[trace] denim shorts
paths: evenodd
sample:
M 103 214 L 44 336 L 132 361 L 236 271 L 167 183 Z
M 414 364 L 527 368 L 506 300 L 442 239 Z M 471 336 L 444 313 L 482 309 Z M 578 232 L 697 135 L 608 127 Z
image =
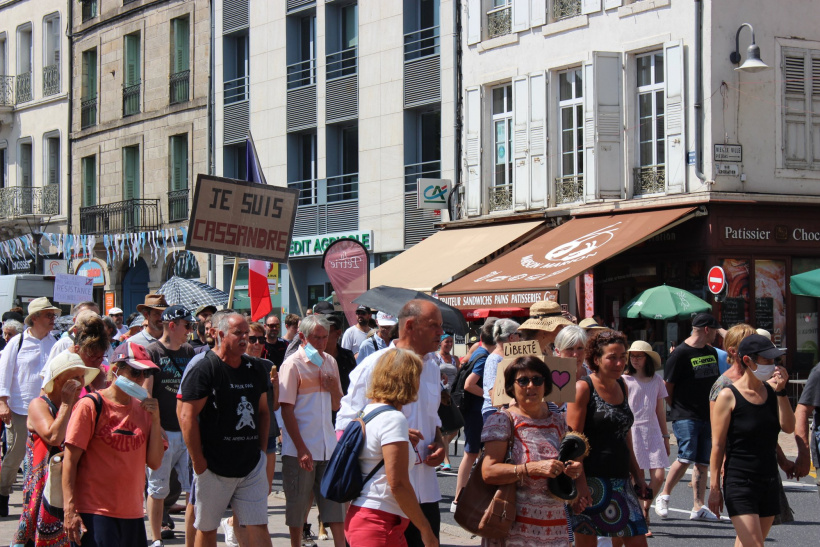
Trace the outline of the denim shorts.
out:
M 678 420 L 673 422 L 673 431 L 677 440 L 678 446 L 677 460 L 686 464 L 693 464 L 709 465 L 711 453 L 711 431 L 710 422 L 701 420 Z

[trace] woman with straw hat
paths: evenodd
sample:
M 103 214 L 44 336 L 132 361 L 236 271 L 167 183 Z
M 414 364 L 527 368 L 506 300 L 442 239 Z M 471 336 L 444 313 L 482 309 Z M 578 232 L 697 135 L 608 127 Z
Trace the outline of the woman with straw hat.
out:
M 650 481 L 649 485 L 654 499 L 663 483 L 670 450 L 664 400 L 668 396 L 663 379 L 656 373 L 661 363 L 660 355 L 652 349 L 650 344 L 644 341 L 634 341 L 628 351 L 628 359 L 624 377 L 628 390 L 629 405 L 634 415 L 634 422 L 631 430 L 633 450 L 641 472 L 645 474 L 649 470 Z M 653 499 L 641 499 L 641 504 L 648 528 L 649 522 L 649 509 L 652 504 Z M 646 536 L 651 538 L 652 532 L 647 530 Z
M 529 340 L 537 340 L 540 346 L 542 353 L 551 355 L 554 349 L 553 344 L 558 333 L 563 326 L 574 325 L 571 321 L 564 316 L 559 303 L 547 300 L 537 302 L 530 307 L 530 316 L 519 328 L 523 338 Z
M 49 380 L 43 385 L 43 394 L 31 402 L 28 410 L 27 425 L 30 432 L 27 447 L 28 472 L 25 479 L 23 509 L 12 546 L 24 545 L 30 542 L 36 546 L 68 545 L 68 539 L 60 518 L 50 513 L 42 502 L 43 492 L 46 484 L 49 459 L 53 455 L 61 451 L 72 410 L 82 387 L 88 385 L 99 373 L 98 369 L 86 367 L 78 354 L 64 351 L 49 362 Z

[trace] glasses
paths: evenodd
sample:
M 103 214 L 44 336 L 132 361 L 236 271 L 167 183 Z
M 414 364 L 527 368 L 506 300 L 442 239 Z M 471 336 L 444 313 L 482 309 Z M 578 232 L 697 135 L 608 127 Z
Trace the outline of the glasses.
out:
M 537 387 L 544 385 L 546 379 L 542 376 L 535 376 L 531 377 L 520 377 L 515 379 L 515 383 L 522 387 L 522 388 L 526 387 L 531 383 Z
M 266 324 L 267 327 L 271 329 L 276 328 L 276 329 L 280 328 L 280 324 L 278 323 L 274 324 Z
M 359 310 L 361 311 L 355 311 L 356 315 L 365 315 L 368 313 L 364 311 Z
M 57 317 L 56 313 L 52 312 L 47 313 L 41 312 L 41 316 L 45 317 L 49 319 L 54 319 Z
M 120 316 L 121 318 L 123 315 L 123 313 L 119 313 L 115 314 L 109 314 L 109 316 L 114 317 Z
M 149 370 L 137 369 L 129 366 L 125 366 L 119 369 L 121 370 L 119 371 L 126 372 L 131 376 L 135 378 L 142 378 L 147 377 L 151 374 Z
M 182 326 L 187 330 L 193 330 L 194 326 L 193 323 L 186 321 Z M 178 322 L 177 324 L 179 325 L 180 323 Z
M 264 336 L 249 336 L 248 338 L 250 343 L 253 344 L 262 344 L 266 341 Z

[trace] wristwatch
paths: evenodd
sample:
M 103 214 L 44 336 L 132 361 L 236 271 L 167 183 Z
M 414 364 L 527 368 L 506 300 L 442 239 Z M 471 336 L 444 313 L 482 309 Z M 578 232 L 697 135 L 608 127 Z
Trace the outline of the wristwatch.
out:
M 787 397 L 788 395 L 786 390 L 785 388 L 783 389 L 775 392 L 775 395 L 779 397 Z

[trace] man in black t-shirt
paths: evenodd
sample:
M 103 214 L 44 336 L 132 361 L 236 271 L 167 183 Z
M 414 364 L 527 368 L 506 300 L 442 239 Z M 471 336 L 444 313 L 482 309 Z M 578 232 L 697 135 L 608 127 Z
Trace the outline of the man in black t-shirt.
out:
M 281 366 L 285 358 L 285 353 L 288 347 L 288 342 L 280 337 L 281 327 L 281 321 L 277 313 L 271 313 L 265 319 L 264 325 L 266 334 L 265 349 L 265 354 L 262 356 L 273 362 L 277 368 Z
M 717 351 L 712 347 L 720 326 L 716 319 L 709 313 L 699 313 L 692 320 L 692 334 L 670 355 L 665 368 L 665 381 L 668 394 L 671 399 L 671 417 L 678 446 L 677 458 L 671 465 L 663 490 L 657 499 L 655 509 L 660 517 L 667 518 L 670 494 L 691 464 L 695 464 L 693 479 L 694 507 L 690 514 L 690 520 L 716 521 L 720 519 L 703 504 L 711 453 L 711 437 L 709 395 L 712 386 L 720 375 Z
M 188 493 L 190 489 L 188 462 L 188 453 L 185 446 L 176 412 L 176 397 L 183 372 L 194 354 L 194 349 L 185 341 L 193 328 L 195 319 L 184 306 L 174 305 L 164 310 L 161 317 L 163 328 L 162 336 L 145 347 L 153 363 L 160 368 L 148 381 L 146 386 L 150 394 L 158 400 L 161 424 L 167 435 L 169 447 L 164 454 L 161 467 L 155 471 L 148 468 L 148 490 L 147 505 L 152 541 L 161 541 L 161 531 L 164 502 L 169 496 L 172 469 L 176 469 L 182 492 Z
M 233 312 L 220 316 L 213 326 L 216 333 L 216 347 L 207 352 L 199 363 L 189 371 L 181 385 L 180 424 L 194 469 L 196 490 L 195 522 L 197 545 L 216 546 L 216 532 L 223 514 L 229 504 L 242 525 L 246 527 L 250 545 L 271 545 L 268 530 L 267 498 L 270 486 L 267 479 L 265 454 L 270 418 L 267 401 L 267 387 L 269 378 L 263 365 L 259 359 L 245 355 L 248 346 L 249 326 L 243 315 Z

